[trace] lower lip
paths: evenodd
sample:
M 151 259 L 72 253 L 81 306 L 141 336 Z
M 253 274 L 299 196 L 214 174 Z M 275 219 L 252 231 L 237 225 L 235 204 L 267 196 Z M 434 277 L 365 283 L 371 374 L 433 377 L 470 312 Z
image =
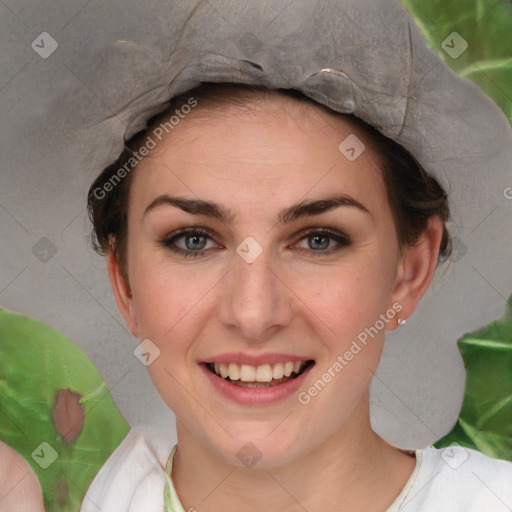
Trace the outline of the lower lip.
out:
M 297 392 L 313 365 L 308 368 L 300 375 L 281 384 L 269 387 L 255 388 L 251 388 L 238 386 L 214 374 L 207 368 L 205 364 L 200 364 L 200 366 L 216 390 L 229 399 L 239 404 L 246 405 L 265 405 L 277 402 L 284 399 Z

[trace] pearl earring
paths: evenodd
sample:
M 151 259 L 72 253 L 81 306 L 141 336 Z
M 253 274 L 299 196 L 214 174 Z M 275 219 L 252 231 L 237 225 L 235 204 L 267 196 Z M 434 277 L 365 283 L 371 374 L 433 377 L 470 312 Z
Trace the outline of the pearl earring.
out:
M 406 322 L 406 320 L 401 320 L 403 319 L 398 318 L 398 325 L 401 326 L 405 324 Z

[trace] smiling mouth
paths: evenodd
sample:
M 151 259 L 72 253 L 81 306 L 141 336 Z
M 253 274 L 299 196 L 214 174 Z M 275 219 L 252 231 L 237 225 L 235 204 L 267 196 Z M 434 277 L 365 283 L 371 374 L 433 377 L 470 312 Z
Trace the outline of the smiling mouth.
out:
M 264 370 L 257 373 L 255 367 L 247 365 L 236 365 L 236 368 L 228 368 L 232 365 L 222 365 L 211 363 L 203 363 L 212 374 L 232 384 L 240 387 L 259 388 L 263 388 L 276 386 L 297 378 L 310 368 L 315 364 L 315 360 L 307 360 L 295 365 L 286 367 L 286 364 L 280 363 L 276 365 L 262 365 L 262 367 L 269 367 Z M 276 379 L 276 375 L 283 375 Z M 282 369 L 278 366 L 282 364 Z M 230 378 L 234 377 L 238 376 L 238 378 Z

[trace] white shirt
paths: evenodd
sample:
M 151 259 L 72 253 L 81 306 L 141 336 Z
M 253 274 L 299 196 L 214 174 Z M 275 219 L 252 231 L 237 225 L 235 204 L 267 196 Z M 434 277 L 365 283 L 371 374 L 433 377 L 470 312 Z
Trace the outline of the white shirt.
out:
M 385 512 L 512 512 L 512 462 L 490 458 L 477 451 L 457 446 L 440 449 L 431 446 L 425 449 L 416 450 L 416 467 L 400 494 Z M 166 474 L 156 456 L 145 441 L 143 431 L 132 429 L 95 477 L 84 499 L 80 512 L 164 512 L 164 491 L 166 483 Z M 171 512 L 184 512 L 171 480 L 167 478 L 171 500 Z M 176 449 L 176 445 L 171 452 L 170 465 Z

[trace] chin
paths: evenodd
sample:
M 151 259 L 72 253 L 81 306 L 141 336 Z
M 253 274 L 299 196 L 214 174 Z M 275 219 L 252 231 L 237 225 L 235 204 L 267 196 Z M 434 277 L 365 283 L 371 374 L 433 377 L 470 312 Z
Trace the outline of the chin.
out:
M 243 435 L 236 439 L 232 438 L 226 439 L 224 443 L 220 443 L 213 440 L 211 442 L 214 450 L 226 463 L 240 468 L 257 469 L 272 469 L 281 467 L 295 460 L 296 458 L 301 456 L 301 452 L 305 450 L 303 439 L 298 438 L 296 443 L 290 445 L 290 440 L 291 436 L 284 430 L 279 434 L 273 433 L 269 435 L 269 431 L 250 434 L 250 429 L 246 428 Z

